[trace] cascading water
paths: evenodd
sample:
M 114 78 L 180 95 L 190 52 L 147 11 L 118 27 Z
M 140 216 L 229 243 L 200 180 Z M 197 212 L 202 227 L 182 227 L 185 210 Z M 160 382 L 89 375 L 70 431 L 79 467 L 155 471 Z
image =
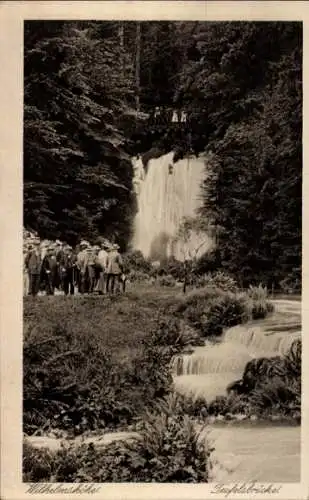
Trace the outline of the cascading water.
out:
M 141 158 L 133 160 L 135 191 L 137 195 L 138 211 L 135 221 L 135 227 L 133 243 L 134 248 L 141 251 L 145 257 L 149 257 L 156 261 L 172 255 L 179 260 L 199 255 L 208 250 L 212 244 L 211 238 L 204 234 L 193 232 L 187 242 L 177 239 L 177 234 L 183 218 L 194 216 L 197 208 L 201 205 L 200 190 L 201 183 L 205 175 L 205 157 L 191 157 L 180 160 L 173 164 L 174 153 L 172 152 L 159 158 L 150 160 L 146 169 L 144 169 Z
M 246 365 L 252 358 L 271 357 L 286 353 L 294 340 L 301 337 L 300 304 L 296 302 L 287 304 L 278 302 L 276 306 L 279 312 L 261 322 L 250 325 L 241 325 L 228 329 L 223 336 L 222 341 L 216 344 L 207 343 L 205 346 L 196 348 L 193 354 L 177 356 L 173 363 L 173 370 L 175 387 L 177 391 L 195 398 L 200 397 L 205 399 L 209 402 L 217 396 L 225 395 L 227 386 L 242 377 Z M 284 315 L 289 307 L 289 316 Z

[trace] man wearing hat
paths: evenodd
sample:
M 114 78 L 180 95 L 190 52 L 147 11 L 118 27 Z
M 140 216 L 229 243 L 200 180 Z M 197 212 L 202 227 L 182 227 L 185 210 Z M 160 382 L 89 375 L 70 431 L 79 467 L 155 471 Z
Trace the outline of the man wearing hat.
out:
M 123 263 L 122 258 L 119 252 L 119 245 L 114 244 L 108 254 L 107 259 L 107 274 L 106 287 L 106 291 L 108 294 L 110 290 L 113 295 L 114 292 L 115 282 L 119 282 L 117 283 L 120 284 L 120 279 L 123 269 Z
M 94 268 L 93 266 L 94 272 L 94 287 L 93 291 L 96 292 L 100 291 L 99 290 L 99 281 L 101 269 L 101 265 L 99 263 L 98 259 L 98 255 L 100 251 L 100 247 L 101 248 L 99 244 L 95 244 L 93 248 L 94 264 Z
M 59 271 L 60 269 L 61 286 L 66 296 L 70 293 L 70 295 L 74 295 L 74 270 L 76 259 L 71 246 L 67 244 L 63 246 L 63 250 L 61 258 L 59 264 L 60 266 Z
M 58 265 L 56 257 L 56 248 L 55 244 L 50 244 L 47 249 L 46 254 L 42 262 L 42 280 L 45 285 L 46 293 L 49 295 L 54 295 L 55 288 L 58 284 L 59 279 L 58 270 Z
M 87 290 L 87 248 L 89 247 L 89 243 L 87 241 L 83 240 L 82 240 L 79 246 L 80 246 L 80 250 L 77 255 L 76 268 L 77 266 L 78 274 L 78 287 L 79 293 L 84 294 Z
M 107 268 L 107 264 L 108 250 L 109 246 L 107 241 L 102 241 L 101 244 L 101 248 L 98 253 L 96 261 L 99 269 L 98 290 L 99 294 L 101 295 L 104 293 L 105 289 L 106 272 Z
M 93 293 L 95 287 L 96 277 L 96 259 L 99 248 L 97 245 L 93 246 L 93 247 L 89 246 L 87 249 L 86 261 L 87 265 L 88 288 L 88 293 Z
M 42 263 L 40 247 L 40 240 L 36 238 L 33 242 L 33 247 L 30 251 L 26 257 L 25 262 L 25 266 L 27 270 L 29 278 L 29 289 L 28 294 L 34 296 L 38 294 L 40 286 L 41 273 Z
M 55 253 L 57 265 L 57 269 L 55 285 L 56 288 L 60 289 L 62 284 L 61 279 L 60 266 L 60 262 L 64 255 L 64 246 L 65 244 L 59 240 L 56 240 L 55 245 Z

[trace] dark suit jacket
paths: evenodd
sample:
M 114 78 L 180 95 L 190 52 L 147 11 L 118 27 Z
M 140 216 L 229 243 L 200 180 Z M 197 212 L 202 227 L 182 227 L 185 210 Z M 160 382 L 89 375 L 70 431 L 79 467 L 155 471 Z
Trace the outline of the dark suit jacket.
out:
M 59 265 L 62 272 L 63 269 L 67 271 L 68 270 L 72 269 L 76 262 L 76 258 L 74 254 L 72 253 L 68 254 L 66 253 L 62 253 L 62 254 L 59 261 Z
M 26 266 L 27 269 L 30 274 L 40 274 L 41 272 L 42 262 L 41 255 L 36 255 L 35 251 L 31 251 L 26 258 L 25 262 Z
M 58 264 L 55 256 L 47 255 L 45 255 L 45 256 L 42 263 L 42 272 L 45 275 L 46 272 L 49 271 L 50 278 L 52 282 L 55 286 L 57 286 L 59 279 L 59 277 Z

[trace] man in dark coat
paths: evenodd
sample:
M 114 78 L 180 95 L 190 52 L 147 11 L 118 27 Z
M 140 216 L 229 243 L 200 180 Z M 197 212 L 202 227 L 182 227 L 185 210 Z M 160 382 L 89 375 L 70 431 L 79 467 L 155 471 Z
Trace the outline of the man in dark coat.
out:
M 74 295 L 74 270 L 76 263 L 76 258 L 70 245 L 66 245 L 63 249 L 62 254 L 60 258 L 59 265 L 60 272 L 61 286 L 66 296 L 70 293 L 70 295 Z
M 54 291 L 59 279 L 58 274 L 58 265 L 56 257 L 55 248 L 51 245 L 47 250 L 47 252 L 43 260 L 42 265 L 42 280 L 45 284 L 46 293 L 49 295 L 54 295 Z
M 33 249 L 29 252 L 25 260 L 25 265 L 28 273 L 29 279 L 29 295 L 36 296 L 39 291 L 41 275 L 42 263 L 40 247 L 40 241 L 36 240 L 33 245 Z

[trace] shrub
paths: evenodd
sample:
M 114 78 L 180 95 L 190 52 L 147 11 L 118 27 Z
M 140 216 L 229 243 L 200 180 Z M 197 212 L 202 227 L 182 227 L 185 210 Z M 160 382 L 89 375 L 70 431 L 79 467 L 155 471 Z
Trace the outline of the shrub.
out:
M 82 404 L 81 400 L 87 401 L 89 394 L 89 381 L 94 375 L 94 368 L 89 365 L 87 357 L 91 359 L 98 354 L 98 347 L 93 338 L 74 338 L 64 325 L 55 323 L 49 332 L 41 332 L 30 324 L 25 333 L 23 354 L 24 362 L 23 380 L 24 384 L 24 430 L 29 433 L 44 425 L 58 425 L 63 428 L 80 424 L 85 416 L 83 411 L 77 411 L 80 418 L 76 419 L 76 405 Z M 104 380 L 111 368 L 110 360 L 107 354 L 101 351 L 96 367 Z M 76 372 L 80 373 L 77 380 Z
M 91 336 L 81 339 L 75 338 L 64 328 L 55 326 L 54 336 L 38 339 L 30 328 L 30 336 L 25 338 L 24 349 L 24 431 L 30 434 L 39 429 L 46 429 L 55 427 L 79 434 L 86 430 L 90 430 L 111 425 L 119 425 L 131 419 L 133 411 L 115 389 L 118 372 L 109 355 L 99 348 L 97 344 Z M 75 348 L 78 339 L 80 343 L 79 350 Z
M 223 416 L 229 411 L 229 408 L 227 402 L 227 398 L 224 396 L 217 396 L 208 406 L 208 414 L 216 416 L 220 415 L 224 415 Z
M 176 311 L 180 313 L 184 313 L 186 311 L 190 308 L 194 308 L 200 306 L 198 305 L 203 305 L 213 298 L 217 296 L 221 296 L 224 292 L 216 287 L 212 286 L 213 287 L 202 288 L 195 290 L 190 291 L 189 293 L 181 298 L 177 307 Z
M 229 394 L 226 399 L 226 407 L 228 408 L 228 412 L 227 413 L 231 415 L 240 414 L 247 416 L 248 416 L 252 413 L 249 401 L 247 397 L 243 395 L 231 394 Z
M 249 416 L 252 410 L 249 402 L 247 396 L 230 393 L 229 395 L 225 396 L 219 396 L 209 403 L 207 407 L 207 411 L 209 415 L 213 416 L 217 416 L 221 415 L 226 417 L 229 415 L 241 414 L 247 416 Z
M 136 393 L 135 405 L 141 413 L 148 405 L 152 406 L 154 399 L 163 397 L 170 392 L 172 385 L 172 377 L 169 369 L 169 365 L 174 351 L 170 345 L 155 345 L 152 340 L 152 335 L 141 342 L 141 346 L 136 355 L 131 361 L 125 372 L 125 378 L 127 385 L 127 390 L 132 394 Z
M 286 377 L 290 378 L 301 379 L 302 363 L 302 343 L 301 339 L 297 339 L 293 341 L 293 342 L 288 352 L 284 357 L 284 361 L 286 373 Z
M 245 303 L 242 297 L 228 293 L 213 300 L 210 304 L 207 313 L 203 318 L 202 323 L 202 333 L 204 336 L 217 335 L 221 335 L 224 329 L 231 327 L 244 322 L 245 318 Z
M 203 336 L 221 335 L 224 328 L 230 327 L 243 322 L 247 319 L 246 314 L 246 308 L 244 296 L 240 294 L 230 293 L 214 287 L 205 288 L 189 293 L 187 297 L 183 299 L 177 309 L 177 314 L 181 313 L 191 324 L 200 331 Z
M 29 482 L 49 481 L 60 482 L 180 482 L 190 483 L 208 482 L 211 465 L 210 455 L 213 450 L 208 446 L 205 438 L 201 439 L 202 430 L 197 433 L 193 422 L 187 416 L 176 412 L 177 400 L 173 397 L 164 401 L 153 414 L 147 413 L 140 425 L 139 436 L 128 441 L 114 442 L 103 449 L 95 448 L 93 445 L 65 448 L 53 453 L 43 450 L 34 450 L 29 444 L 24 444 L 23 463 L 23 480 Z
M 182 281 L 184 278 L 185 274 L 185 270 L 184 263 L 180 261 L 179 261 L 173 257 L 170 257 L 161 262 L 159 266 L 152 271 L 153 276 L 157 277 L 170 275 L 171 276 L 176 280 Z
M 300 416 L 301 404 L 301 340 L 297 339 L 292 344 L 288 352 L 285 356 L 275 356 L 271 358 L 257 358 L 252 360 L 246 365 L 242 379 L 236 384 L 231 385 L 229 389 L 236 388 L 236 393 L 229 395 L 231 406 L 230 412 L 235 412 L 241 404 L 244 406 L 246 413 L 252 413 L 261 416 L 276 414 L 280 414 L 284 416 Z M 237 401 L 236 408 L 232 401 Z
M 301 267 L 296 267 L 282 280 L 281 280 L 279 284 L 281 289 L 284 293 L 297 293 L 297 294 L 301 293 L 302 287 L 302 271 Z
M 196 270 L 198 274 L 202 274 L 212 272 L 216 272 L 221 266 L 221 261 L 220 252 L 218 248 L 217 247 L 208 251 L 198 258 L 196 264 Z
M 109 427 L 122 427 L 131 422 L 133 418 L 147 406 L 152 404 L 154 398 L 160 397 L 169 391 L 172 381 L 168 368 L 173 351 L 161 349 L 154 345 L 139 347 L 124 367 L 95 347 L 81 348 L 76 360 L 72 359 L 73 351 L 66 349 L 59 355 L 55 355 L 52 349 L 50 353 L 44 352 L 42 344 L 25 346 L 24 393 L 24 431 L 30 434 L 39 429 L 57 428 L 78 434 L 86 430 Z M 63 343 L 58 340 L 58 349 L 62 349 Z
M 184 482 L 189 483 L 208 482 L 209 474 L 209 459 L 211 451 L 207 446 L 206 441 L 199 440 L 199 436 L 194 427 L 194 423 L 185 415 L 180 416 L 168 415 L 162 413 L 159 415 L 150 416 L 143 423 L 141 431 L 141 440 L 134 443 L 128 443 L 126 459 L 129 464 L 129 468 L 133 470 L 133 475 L 131 471 L 131 480 L 146 482 Z
M 202 288 L 208 287 L 217 288 L 227 292 L 236 292 L 237 288 L 237 283 L 233 278 L 226 274 L 222 272 L 217 272 L 215 273 L 209 273 L 197 276 L 194 282 L 195 286 L 199 288 L 204 287 Z
M 145 282 L 149 280 L 149 274 L 146 273 L 146 272 L 139 270 L 135 270 L 133 269 L 128 272 L 127 277 L 128 281 L 134 283 L 140 283 Z
M 249 306 L 249 313 L 250 313 L 253 320 L 264 319 L 269 313 L 273 312 L 274 308 L 273 304 L 267 301 L 266 302 L 262 301 L 254 301 Z
M 259 286 L 254 286 L 250 285 L 247 294 L 248 298 L 247 305 L 248 314 L 252 319 L 256 320 L 265 318 L 269 313 L 273 312 L 274 308 L 272 303 L 268 301 L 268 293 L 267 288 L 260 284 Z
M 32 446 L 26 442 L 23 443 L 23 482 L 39 482 L 50 481 L 52 477 L 55 459 L 55 454 L 47 449 L 38 449 Z
M 127 252 L 123 257 L 124 268 L 125 272 L 129 273 L 131 271 L 139 271 L 148 274 L 148 277 L 151 271 L 152 267 L 150 261 L 146 259 L 145 258 L 141 252 L 137 250 Z
M 300 385 L 282 380 L 278 376 L 270 381 L 260 384 L 254 389 L 250 395 L 250 404 L 254 413 L 263 415 L 267 411 L 276 412 L 285 415 L 300 410 L 300 400 L 301 396 L 300 391 Z
M 164 276 L 159 276 L 157 280 L 157 281 L 160 286 L 173 287 L 177 284 L 176 283 L 175 278 L 171 275 L 168 275 Z
M 80 434 L 86 430 L 94 430 L 100 428 L 122 428 L 133 422 L 144 409 L 151 406 L 155 398 L 161 397 L 168 393 L 172 385 L 172 379 L 169 368 L 172 356 L 184 346 L 197 342 L 197 336 L 185 329 L 177 327 L 174 332 L 172 323 L 163 325 L 160 308 L 153 315 L 153 310 L 158 307 L 158 301 L 147 300 L 147 309 L 143 302 L 137 311 L 132 305 L 145 298 L 133 296 L 131 305 L 129 297 L 123 297 L 110 309 L 111 300 L 105 296 L 102 301 L 81 298 L 77 301 L 61 297 L 61 302 L 54 299 L 52 308 L 48 308 L 49 298 L 37 301 L 29 306 L 25 300 L 26 318 L 24 337 L 24 431 L 29 434 L 46 431 L 56 428 L 75 434 Z
M 157 329 L 153 332 L 150 338 L 151 344 L 157 346 L 169 346 L 173 348 L 173 352 L 181 352 L 185 348 L 189 346 L 204 345 L 200 335 L 193 329 L 188 326 L 182 321 L 177 318 L 172 318 L 168 320 L 161 320 L 159 324 Z
M 193 397 L 189 396 L 182 396 L 178 395 L 178 402 L 181 408 L 181 411 L 187 415 L 196 419 L 204 420 L 208 413 L 207 403 L 206 403 L 205 399 L 201 398 L 194 399 Z
M 249 297 L 253 300 L 255 301 L 264 300 L 266 301 L 268 294 L 267 287 L 266 287 L 261 284 L 258 285 L 260 286 L 254 286 L 250 285 L 247 292 Z

